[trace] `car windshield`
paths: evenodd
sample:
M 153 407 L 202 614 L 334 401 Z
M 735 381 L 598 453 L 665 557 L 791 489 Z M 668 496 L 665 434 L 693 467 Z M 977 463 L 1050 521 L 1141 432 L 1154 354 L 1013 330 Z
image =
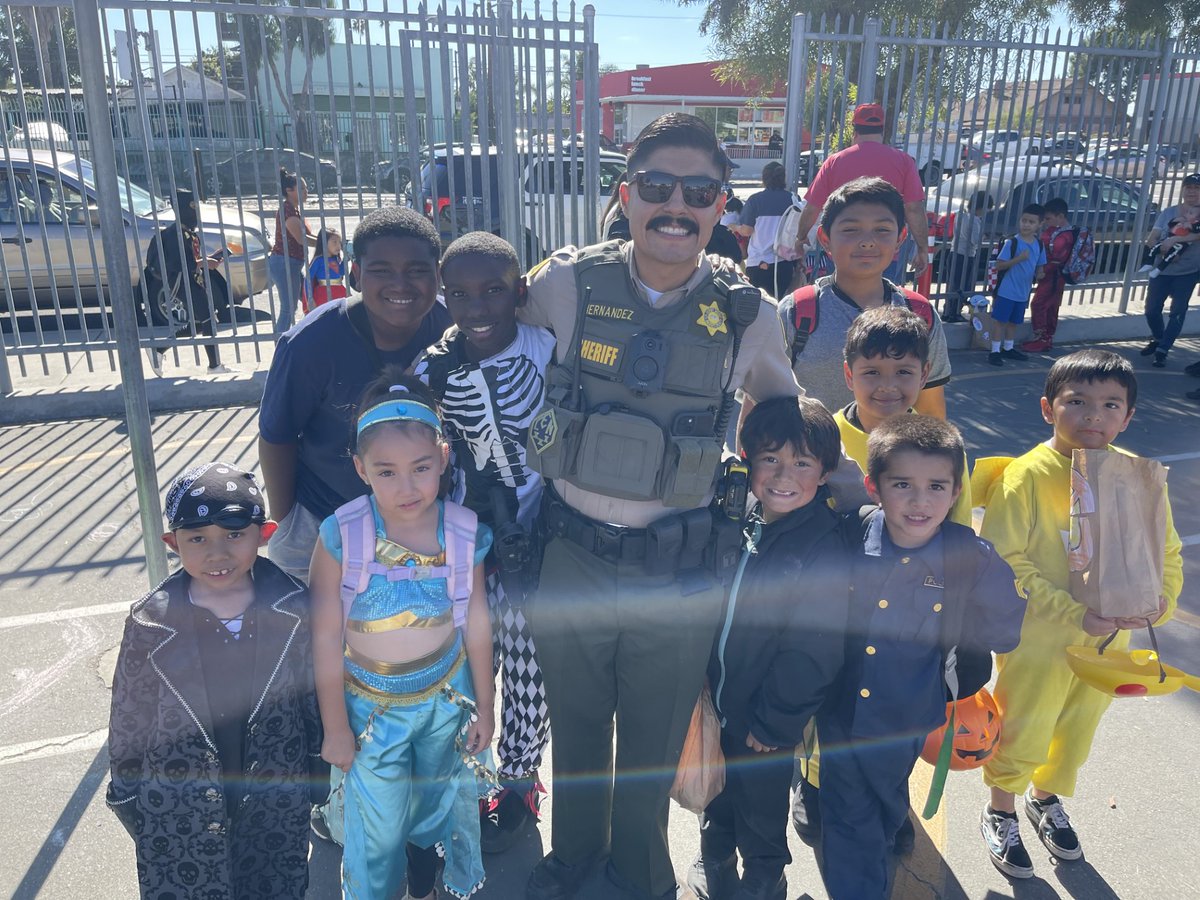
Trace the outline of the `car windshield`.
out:
M 147 216 L 156 211 L 160 211 L 169 207 L 167 201 L 118 176 L 117 180 L 121 205 L 126 212 L 130 212 L 139 217 Z M 63 170 L 75 174 L 92 193 L 97 192 L 92 165 L 88 160 L 72 160 L 62 165 Z

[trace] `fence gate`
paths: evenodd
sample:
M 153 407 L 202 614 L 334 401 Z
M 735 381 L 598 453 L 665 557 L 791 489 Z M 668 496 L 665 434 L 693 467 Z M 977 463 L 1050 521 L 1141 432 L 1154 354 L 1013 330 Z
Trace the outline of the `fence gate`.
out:
M 596 242 L 600 205 L 625 167 L 623 158 L 601 160 L 594 8 L 500 1 L 475 8 L 410 4 L 405 0 L 263 0 L 179 3 L 172 0 L 33 0 L 0 9 L 0 158 L 0 394 L 13 391 L 12 367 L 27 377 L 31 359 L 43 374 L 120 366 L 150 583 L 166 574 L 155 463 L 138 345 L 187 354 L 199 365 L 201 347 L 223 346 L 225 358 L 261 360 L 261 350 L 290 325 L 293 312 L 268 281 L 268 261 L 277 232 L 281 167 L 301 177 L 308 192 L 301 211 L 312 231 L 335 229 L 349 239 L 363 215 L 386 204 L 412 205 L 430 217 L 446 242 L 469 230 L 484 229 L 507 237 L 527 266 L 562 244 Z M 152 260 L 185 253 L 172 201 L 182 189 L 198 198 L 199 242 L 205 255 L 222 254 L 218 265 L 198 269 L 201 290 L 183 291 Z
M 989 246 L 1016 232 L 1021 206 L 1060 196 L 1068 202 L 1072 224 L 1090 227 L 1097 241 L 1097 269 L 1085 284 L 1069 289 L 1064 302 L 1124 311 L 1139 278 L 1140 246 L 1158 210 L 1179 202 L 1182 178 L 1200 156 L 1200 44 L 1136 35 L 1094 34 L 1003 25 L 977 32 L 927 22 L 838 19 L 815 22 L 800 14 L 793 19 L 784 163 L 797 184 L 806 185 L 826 156 L 851 144 L 851 115 L 857 103 L 881 102 L 887 115 L 884 141 L 912 155 L 926 187 L 929 230 L 937 245 L 932 293 L 943 295 L 945 264 L 955 216 L 982 191 L 987 200 L 979 275 Z
M 0 388 L 11 390 L 11 377 L 39 370 L 115 367 L 114 303 L 136 308 L 143 342 L 156 338 L 199 363 L 203 344 L 222 344 L 226 360 L 254 359 L 289 319 L 276 290 L 269 288 L 267 259 L 275 238 L 280 166 L 299 174 L 308 186 L 304 214 L 311 229 L 334 228 L 349 240 L 362 215 L 384 204 L 412 204 L 434 220 L 445 242 L 470 229 L 491 229 L 510 240 L 528 265 L 562 244 L 594 242 L 599 211 L 623 165 L 600 161 L 597 57 L 592 8 L 502 0 L 482 7 L 427 6 L 400 0 L 259 0 L 181 4 L 172 0 L 99 0 L 100 52 L 79 52 L 74 6 L 55 0 L 32 0 L 24 6 L 0 6 L 0 73 L 11 85 L 0 91 L 0 355 Z M 149 251 L 171 253 L 156 235 L 175 218 L 171 200 L 181 188 L 199 197 L 204 251 L 225 250 L 219 269 L 201 272 L 218 323 L 215 336 L 196 328 L 196 313 L 171 290 L 142 279 Z M 109 128 L 114 138 L 133 296 L 113 296 L 101 241 L 90 135 Z M 84 82 L 102 83 L 107 107 L 100 122 L 85 109 Z

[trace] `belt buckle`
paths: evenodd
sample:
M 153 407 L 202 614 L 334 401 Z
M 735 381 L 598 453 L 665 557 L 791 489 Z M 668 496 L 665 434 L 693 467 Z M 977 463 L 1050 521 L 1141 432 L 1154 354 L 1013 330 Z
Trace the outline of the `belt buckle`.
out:
M 611 556 L 616 560 L 620 560 L 622 538 L 627 529 L 622 526 L 613 525 L 598 522 L 593 524 L 594 532 L 594 554 L 601 557 Z

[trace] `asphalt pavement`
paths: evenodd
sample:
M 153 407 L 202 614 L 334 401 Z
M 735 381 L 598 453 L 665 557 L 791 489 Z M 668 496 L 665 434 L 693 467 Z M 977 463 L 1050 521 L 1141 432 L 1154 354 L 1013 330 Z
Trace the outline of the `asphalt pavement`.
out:
M 128 442 L 119 419 L 92 419 L 0 429 L 0 808 L 9 812 L 0 822 L 0 896 L 19 898 L 135 898 L 136 878 L 131 842 L 102 801 L 108 766 L 105 743 L 111 677 L 126 609 L 147 587 Z M 1083 861 L 1054 865 L 1025 826 L 1038 877 L 1013 885 L 987 861 L 977 823 L 987 793 L 977 773 L 953 774 L 939 816 L 918 824 L 916 851 L 899 863 L 895 898 L 1074 898 L 1078 900 L 1200 898 L 1200 876 L 1195 823 L 1200 820 L 1200 792 L 1194 772 L 1200 696 L 1185 690 L 1167 697 L 1118 700 L 1103 722 L 1076 796 L 1067 804 L 1086 850 Z M 1186 670 L 1200 673 L 1200 404 L 1182 398 L 1200 383 L 1180 370 L 1200 356 L 1200 340 L 1181 341 L 1167 370 L 1151 369 L 1133 344 L 1112 345 L 1132 359 L 1139 372 L 1141 400 L 1122 446 L 1168 463 L 1176 526 L 1185 540 L 1185 587 L 1176 621 L 1158 631 L 1163 658 Z M 992 369 L 982 353 L 955 352 L 955 376 L 948 389 L 950 417 L 965 431 L 971 457 L 1016 454 L 1048 436 L 1037 403 L 1049 357 Z M 251 407 L 156 415 L 153 432 L 161 482 L 165 483 L 193 463 L 220 458 L 256 469 L 256 413 Z M 481 900 L 521 899 L 526 874 L 548 846 L 554 788 L 542 825 L 505 856 L 486 859 L 488 878 Z M 825 898 L 813 852 L 793 837 L 788 898 Z M 671 820 L 671 852 L 681 879 L 698 847 L 696 817 L 675 808 Z M 338 853 L 327 844 L 312 853 L 312 898 L 338 897 Z M 609 900 L 615 893 L 599 874 L 586 885 L 580 900 Z M 914 805 L 923 802 L 930 770 L 921 763 L 913 779 Z

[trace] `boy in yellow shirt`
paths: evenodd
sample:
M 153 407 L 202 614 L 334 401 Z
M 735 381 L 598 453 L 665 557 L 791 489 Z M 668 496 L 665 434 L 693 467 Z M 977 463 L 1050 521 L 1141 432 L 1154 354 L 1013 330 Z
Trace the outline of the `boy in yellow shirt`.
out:
M 1098 646 L 1110 633 L 1121 631 L 1110 647 L 1127 648 L 1131 629 L 1145 627 L 1146 620 L 1101 618 L 1070 595 L 1066 539 L 1069 527 L 1071 454 L 1074 449 L 1112 449 L 1111 442 L 1127 427 L 1136 407 L 1137 384 L 1132 365 L 1117 354 L 1092 348 L 1058 359 L 1049 371 L 1041 406 L 1044 420 L 1055 429 L 1052 437 L 1008 465 L 990 492 L 982 532 L 1013 568 L 1019 585 L 1029 594 L 1019 647 L 998 659 L 999 674 L 994 693 L 1004 723 L 998 748 L 983 770 L 985 783 L 991 788 L 991 802 L 983 811 L 980 826 L 993 862 L 1000 871 L 1013 878 L 1031 878 L 1034 868 L 1019 836 L 1015 797 L 1023 792 L 1023 809 L 1049 852 L 1062 861 L 1081 858 L 1081 844 L 1059 798 L 1074 795 L 1078 770 L 1087 759 L 1096 728 L 1112 698 L 1080 682 L 1070 670 L 1064 648 L 1070 645 Z M 1172 615 L 1182 586 L 1181 542 L 1173 524 L 1168 502 L 1163 594 L 1156 621 L 1160 623 Z
M 847 386 L 853 394 L 855 400 L 834 415 L 846 455 L 857 462 L 865 475 L 867 468 L 867 438 L 877 425 L 894 415 L 911 414 L 930 373 L 928 328 L 920 317 L 906 308 L 895 306 L 886 306 L 868 310 L 855 319 L 848 330 L 844 350 L 844 373 Z M 971 523 L 972 500 L 969 482 L 964 480 L 961 491 L 950 512 L 949 520 L 969 527 Z

